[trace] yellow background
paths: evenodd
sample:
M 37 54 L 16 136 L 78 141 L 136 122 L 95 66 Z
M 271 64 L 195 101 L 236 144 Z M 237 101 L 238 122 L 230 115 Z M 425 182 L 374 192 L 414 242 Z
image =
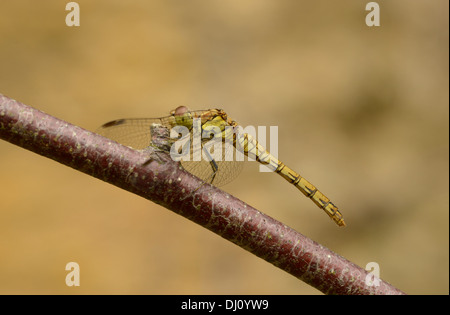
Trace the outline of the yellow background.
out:
M 0 1 L 0 92 L 52 115 L 92 131 L 111 119 L 133 117 L 161 117 L 180 104 L 195 109 L 222 107 L 241 125 L 279 126 L 279 159 L 308 179 L 341 208 L 348 226 L 340 229 L 309 200 L 275 174 L 259 173 L 257 165 L 249 163 L 238 178 L 223 189 L 363 267 L 371 261 L 380 264 L 380 277 L 409 294 L 449 294 L 448 91 L 448 1 L 378 1 L 381 8 L 381 27 L 371 29 L 365 25 L 365 1 L 273 1 L 269 0 L 149 1 L 78 1 L 81 9 L 81 27 L 66 27 L 65 1 L 17 1 Z M 0 140 L 0 293 L 213 294 L 320 294 L 316 289 L 197 225 L 153 203 L 13 145 Z M 81 265 L 81 287 L 65 286 L 65 265 L 72 260 Z

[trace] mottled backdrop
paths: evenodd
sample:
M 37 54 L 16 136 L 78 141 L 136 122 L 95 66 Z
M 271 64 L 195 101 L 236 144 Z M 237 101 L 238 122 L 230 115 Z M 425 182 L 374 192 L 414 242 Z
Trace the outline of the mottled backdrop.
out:
M 449 185 L 448 2 L 417 0 L 378 1 L 381 9 L 381 26 L 369 28 L 365 23 L 367 1 L 273 1 L 269 0 L 187 1 L 78 1 L 81 11 L 80 27 L 68 27 L 65 23 L 67 1 L 0 1 L 0 93 L 92 131 L 106 121 L 126 117 L 160 117 L 181 104 L 196 109 L 221 107 L 243 125 L 279 126 L 279 158 L 316 185 L 341 208 L 348 226 L 340 229 L 306 197 L 272 173 L 259 173 L 256 165 L 248 162 L 243 173 L 223 189 L 363 267 L 371 261 L 379 264 L 381 277 L 409 294 L 449 294 Z M 0 293 L 258 294 L 320 294 L 315 289 L 201 227 L 153 203 L 13 145 L 0 140 Z M 80 263 L 82 286 L 75 288 L 65 286 L 65 264 L 71 261 Z

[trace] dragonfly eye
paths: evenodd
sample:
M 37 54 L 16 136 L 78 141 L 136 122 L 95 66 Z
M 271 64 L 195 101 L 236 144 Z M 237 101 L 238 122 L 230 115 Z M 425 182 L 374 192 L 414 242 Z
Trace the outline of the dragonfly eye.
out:
M 182 116 L 190 111 L 188 107 L 184 106 L 181 106 L 177 107 L 173 112 L 172 110 L 172 115 L 177 116 Z

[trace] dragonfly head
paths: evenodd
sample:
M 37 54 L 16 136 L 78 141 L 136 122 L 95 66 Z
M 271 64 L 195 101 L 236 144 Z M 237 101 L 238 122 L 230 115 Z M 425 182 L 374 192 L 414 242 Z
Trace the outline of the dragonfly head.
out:
M 189 108 L 185 106 L 180 106 L 173 110 L 171 111 L 171 115 L 174 116 L 181 116 L 185 115 L 185 114 L 190 112 Z
M 188 107 L 184 106 L 180 106 L 175 109 L 176 110 L 171 111 L 171 115 L 174 116 L 177 125 L 185 126 L 186 127 L 190 129 L 192 126 L 192 116 L 190 111 Z

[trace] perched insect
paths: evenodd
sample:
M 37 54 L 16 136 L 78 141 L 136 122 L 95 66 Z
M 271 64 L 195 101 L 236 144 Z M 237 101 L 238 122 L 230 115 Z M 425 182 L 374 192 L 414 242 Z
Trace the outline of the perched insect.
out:
M 185 160 L 181 159 L 181 165 L 188 171 L 203 180 L 216 186 L 220 186 L 229 182 L 237 176 L 242 168 L 242 163 L 234 158 L 238 152 L 254 159 L 280 175 L 300 190 L 304 195 L 308 197 L 319 207 L 324 210 L 333 221 L 340 226 L 345 226 L 343 216 L 335 205 L 313 185 L 304 178 L 281 162 L 269 152 L 250 134 L 233 132 L 241 127 L 221 109 L 214 109 L 190 111 L 186 106 L 181 106 L 171 112 L 169 116 L 158 118 L 121 119 L 112 121 L 105 124 L 98 129 L 97 133 L 127 146 L 137 149 L 144 149 L 150 146 L 152 137 L 151 128 L 152 124 L 158 124 L 170 130 L 178 128 L 187 132 L 176 138 L 169 140 L 171 147 L 177 142 L 185 142 L 178 150 L 171 151 L 171 155 L 184 156 Z M 210 147 L 219 142 L 223 145 L 219 153 Z M 199 155 L 205 157 L 198 159 Z

